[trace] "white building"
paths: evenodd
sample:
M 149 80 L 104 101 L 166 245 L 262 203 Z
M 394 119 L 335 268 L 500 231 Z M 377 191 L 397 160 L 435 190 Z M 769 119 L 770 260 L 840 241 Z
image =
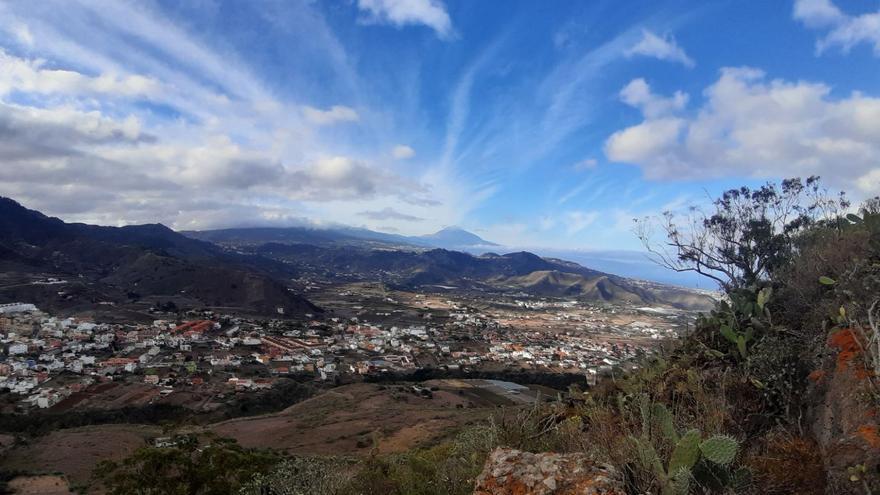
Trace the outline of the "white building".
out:
M 27 303 L 10 303 L 6 304 L 0 304 L 0 314 L 7 314 L 23 312 L 30 312 L 37 311 L 37 307 L 35 305 Z
M 19 355 L 28 353 L 28 348 L 27 344 L 21 343 L 12 343 L 9 347 L 9 355 Z

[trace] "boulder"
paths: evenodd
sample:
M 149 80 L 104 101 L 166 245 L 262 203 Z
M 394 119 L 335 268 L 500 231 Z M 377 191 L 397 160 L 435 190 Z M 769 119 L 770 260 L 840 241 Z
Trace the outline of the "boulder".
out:
M 623 485 L 614 469 L 609 466 L 599 465 L 583 454 L 530 453 L 508 448 L 496 448 L 491 454 L 477 480 L 474 495 L 625 495 Z
M 858 333 L 850 329 L 840 329 L 833 333 L 828 340 L 828 352 L 823 366 L 809 374 L 808 401 L 807 422 L 824 458 L 829 491 L 842 494 L 851 493 L 866 493 L 865 485 L 875 489 L 880 486 L 880 427 L 877 408 L 873 398 L 875 393 L 872 382 L 873 376 L 865 365 L 864 346 Z

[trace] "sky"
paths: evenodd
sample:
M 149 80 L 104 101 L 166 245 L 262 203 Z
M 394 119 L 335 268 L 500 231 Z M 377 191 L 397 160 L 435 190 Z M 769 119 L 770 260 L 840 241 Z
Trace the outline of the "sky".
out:
M 114 225 L 160 222 L 179 230 L 265 225 L 349 225 L 402 234 L 425 234 L 454 224 L 502 245 L 585 250 L 638 249 L 632 219 L 702 203 L 725 189 L 789 177 L 821 175 L 829 189 L 846 191 L 856 200 L 880 193 L 880 4 L 875 0 L 719 1 L 550 1 L 352 0 L 301 1 L 9 0 L 0 2 L 0 194 L 65 220 Z

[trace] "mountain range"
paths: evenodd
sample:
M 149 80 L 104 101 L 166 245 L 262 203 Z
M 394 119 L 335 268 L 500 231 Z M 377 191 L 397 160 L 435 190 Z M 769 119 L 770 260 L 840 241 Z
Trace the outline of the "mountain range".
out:
M 409 236 L 379 232 L 367 229 L 342 226 L 299 226 L 287 227 L 239 228 L 199 231 L 185 231 L 181 233 L 193 238 L 203 240 L 233 248 L 251 247 L 269 242 L 309 244 L 319 246 L 345 246 L 416 250 L 438 248 L 467 252 L 477 255 L 489 252 L 504 252 L 529 251 L 541 256 L 573 261 L 597 270 L 626 277 L 688 287 L 710 287 L 700 275 L 671 271 L 651 261 L 643 252 L 619 250 L 582 250 L 528 246 L 502 246 L 458 227 L 447 227 L 433 234 Z
M 289 227 L 239 228 L 199 231 L 184 231 L 183 234 L 196 239 L 229 246 L 250 246 L 273 242 L 309 244 L 319 246 L 366 246 L 390 248 L 406 247 L 415 248 L 439 248 L 462 251 L 486 250 L 500 245 L 485 240 L 476 235 L 458 227 L 447 227 L 433 234 L 417 236 L 406 236 L 379 232 L 361 228 L 339 226 L 326 228 L 306 227 Z
M 178 233 L 160 224 L 109 227 L 65 222 L 28 209 L 8 198 L 0 198 L 0 303 L 21 299 L 61 308 L 83 304 L 177 301 L 189 306 L 220 308 L 251 313 L 296 315 L 321 310 L 291 289 L 290 279 L 313 276 L 334 282 L 355 281 L 380 281 L 398 288 L 420 290 L 470 290 L 580 298 L 585 300 L 667 305 L 689 309 L 703 309 L 712 299 L 693 291 L 616 276 L 555 258 L 544 258 L 528 252 L 470 254 L 459 250 L 485 250 L 499 246 L 455 226 L 427 236 L 404 236 L 348 227 L 321 229 L 301 227 L 285 228 L 244 228 Z M 35 274 L 75 280 L 62 291 L 51 291 L 33 282 Z
M 0 271 L 3 275 L 0 285 L 0 303 L 36 296 L 48 307 L 66 307 L 80 304 L 115 303 L 144 298 L 190 300 L 205 306 L 229 307 L 260 313 L 277 313 L 279 308 L 288 313 L 312 312 L 319 309 L 303 298 L 293 293 L 278 279 L 279 275 L 296 276 L 288 265 L 262 257 L 232 253 L 213 244 L 184 236 L 160 224 L 108 227 L 65 222 L 25 208 L 11 199 L 0 197 Z M 74 281 L 58 299 L 42 285 L 29 283 L 15 274 L 42 274 Z
M 687 309 L 704 309 L 711 305 L 712 298 L 691 290 L 655 283 L 624 278 L 594 270 L 575 263 L 553 258 L 544 258 L 528 252 L 517 252 L 505 254 L 487 253 L 477 255 L 438 248 L 424 250 L 382 249 L 347 246 L 327 246 L 321 247 L 305 244 L 269 242 L 253 248 L 249 252 L 287 263 L 303 274 L 334 280 L 378 281 L 407 290 L 441 289 L 454 290 L 472 290 L 501 293 L 523 293 L 535 296 L 556 297 L 570 297 L 592 301 L 627 302 L 638 304 L 658 304 Z

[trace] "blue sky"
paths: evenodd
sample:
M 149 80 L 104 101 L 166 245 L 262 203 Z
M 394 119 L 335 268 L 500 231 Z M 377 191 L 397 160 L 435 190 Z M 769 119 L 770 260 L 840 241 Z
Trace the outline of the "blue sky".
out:
M 343 224 L 417 235 L 455 224 L 509 246 L 567 249 L 638 249 L 631 219 L 704 202 L 707 197 L 729 187 L 792 176 L 822 175 L 832 189 L 846 189 L 856 200 L 880 192 L 880 4 L 876 1 L 632 1 L 519 1 L 361 0 L 309 2 L 303 1 L 190 1 L 11 1 L 0 5 L 0 193 L 67 220 L 112 224 L 161 222 L 181 230 L 250 225 Z

